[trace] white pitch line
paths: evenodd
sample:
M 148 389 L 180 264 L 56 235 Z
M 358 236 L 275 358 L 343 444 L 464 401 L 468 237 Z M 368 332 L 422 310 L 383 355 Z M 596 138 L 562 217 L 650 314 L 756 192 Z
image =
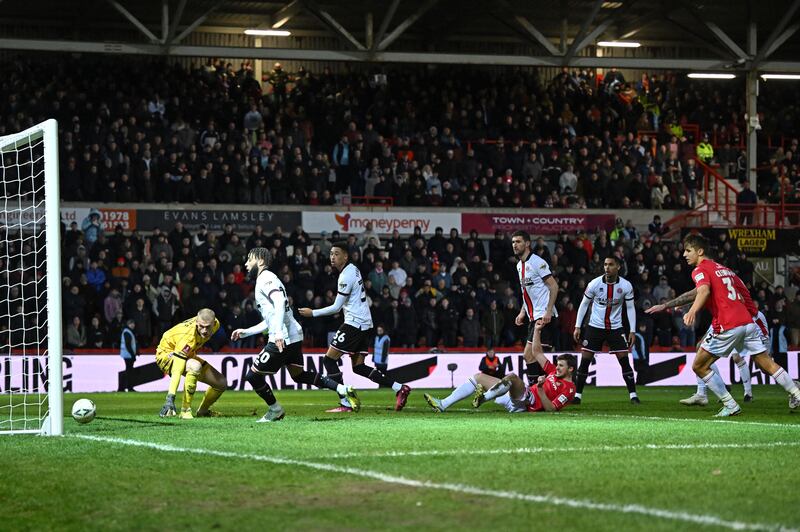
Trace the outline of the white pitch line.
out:
M 741 426 L 741 425 L 764 426 L 780 428 L 800 428 L 800 423 L 778 423 L 751 421 L 745 421 L 721 419 L 683 418 L 652 416 L 627 415 L 617 414 L 582 414 L 578 412 L 568 412 L 564 415 L 575 417 L 595 417 L 619 419 L 636 420 L 682 422 L 686 421 L 693 422 L 708 423 L 725 424 Z
M 685 421 L 707 423 L 764 426 L 786 428 L 800 428 L 800 423 L 777 423 L 750 421 L 746 421 L 736 418 L 736 420 L 718 419 L 686 418 L 655 416 L 626 415 L 620 414 L 585 413 L 573 411 L 562 411 L 555 414 L 549 414 L 554 416 L 566 416 L 584 418 L 598 417 L 615 419 L 681 422 Z M 472 408 L 448 408 L 446 412 L 468 412 L 473 413 L 486 412 L 507 413 L 501 410 L 480 410 Z M 413 411 L 424 411 L 433 414 L 442 415 L 433 411 L 430 407 L 405 406 L 404 410 Z M 372 405 L 362 405 L 361 409 L 393 411 L 390 406 Z M 326 406 L 319 403 L 299 403 L 294 406 L 321 407 Z M 548 415 L 547 413 L 542 413 L 542 417 Z
M 195 454 L 264 462 L 280 465 L 299 466 L 321 471 L 339 473 L 372 479 L 387 483 L 417 488 L 440 490 L 466 494 L 568 507 L 627 514 L 635 514 L 703 525 L 716 526 L 736 530 L 762 530 L 796 532 L 798 530 L 783 525 L 734 521 L 727 520 L 716 516 L 653 508 L 635 504 L 622 505 L 596 502 L 588 500 L 562 498 L 548 495 L 527 494 L 509 491 L 486 489 L 459 484 L 422 481 L 368 470 L 280 457 L 193 448 L 186 448 L 137 440 L 87 435 L 75 435 L 71 437 L 87 440 L 146 448 L 167 452 L 186 454 Z
M 776 442 L 755 443 L 687 444 L 651 444 L 608 446 L 566 447 L 527 447 L 503 449 L 467 449 L 404 451 L 389 451 L 381 453 L 342 453 L 325 455 L 331 458 L 346 458 L 363 457 L 367 458 L 388 457 L 444 456 L 475 455 L 522 454 L 537 454 L 551 452 L 615 452 L 619 451 L 668 450 L 723 449 L 752 449 L 800 446 L 800 441 L 778 441 Z

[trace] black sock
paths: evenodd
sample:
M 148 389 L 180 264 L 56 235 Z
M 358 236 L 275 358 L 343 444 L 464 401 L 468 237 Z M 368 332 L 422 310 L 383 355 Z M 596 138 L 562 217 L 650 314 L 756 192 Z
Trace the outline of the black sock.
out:
M 589 373 L 589 368 L 593 359 L 591 358 L 581 357 L 581 359 L 576 378 L 576 393 L 582 393 Z
M 325 355 L 323 359 L 323 365 L 327 374 L 327 378 L 334 382 L 339 384 L 343 384 L 343 377 L 342 373 L 339 368 L 338 361 Z M 331 388 L 328 386 L 325 387 L 332 389 L 336 392 L 336 387 Z M 340 396 L 340 398 L 344 396 Z
M 363 363 L 354 367 L 353 371 L 357 374 L 367 378 L 372 381 L 382 386 L 388 387 L 392 387 L 394 382 L 377 369 L 370 367 Z
M 256 393 L 270 406 L 274 405 L 277 402 L 272 390 L 268 383 L 267 383 L 265 375 L 254 372 L 250 369 L 245 377 L 247 381 L 253 388 Z
M 526 363 L 526 373 L 528 377 L 529 385 L 535 385 L 537 382 L 539 376 L 543 375 L 543 371 L 541 365 L 537 362 Z
M 302 371 L 294 380 L 299 383 L 311 385 L 320 388 L 324 388 L 336 391 L 337 389 L 338 383 L 332 379 L 312 371 Z
M 622 371 L 622 375 L 629 393 L 636 393 L 636 387 L 634 373 L 627 356 L 622 357 L 618 357 L 618 361 Z

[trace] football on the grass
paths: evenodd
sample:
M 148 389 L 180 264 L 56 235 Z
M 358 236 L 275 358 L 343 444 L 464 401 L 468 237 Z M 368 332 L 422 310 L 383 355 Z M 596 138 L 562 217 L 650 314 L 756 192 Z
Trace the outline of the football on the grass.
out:
M 96 411 L 96 407 L 92 400 L 84 398 L 75 401 L 72 407 L 72 416 L 78 423 L 85 424 L 91 422 L 95 417 Z

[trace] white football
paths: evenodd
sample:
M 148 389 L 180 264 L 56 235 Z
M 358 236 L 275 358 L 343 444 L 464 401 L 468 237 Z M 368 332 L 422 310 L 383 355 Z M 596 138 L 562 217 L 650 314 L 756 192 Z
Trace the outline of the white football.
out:
M 96 412 L 96 407 L 93 401 L 83 398 L 76 401 L 75 402 L 72 407 L 72 416 L 78 423 L 85 424 L 90 422 L 95 418 Z

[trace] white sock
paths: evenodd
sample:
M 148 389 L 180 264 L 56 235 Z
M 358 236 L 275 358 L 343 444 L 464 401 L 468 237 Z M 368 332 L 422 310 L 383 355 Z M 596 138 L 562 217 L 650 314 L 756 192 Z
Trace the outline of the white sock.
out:
M 704 380 L 698 376 L 696 376 L 697 383 L 697 387 L 696 394 L 697 395 L 705 397 L 707 394 L 707 388 Z M 712 365 L 712 369 L 713 371 L 713 367 Z
M 476 391 L 477 384 L 471 376 L 469 380 L 459 386 L 447 397 L 441 401 L 442 408 L 445 409 L 457 402 L 469 397 Z
M 341 396 L 345 396 L 347 392 L 347 386 L 343 384 L 338 384 L 336 389 L 337 393 Z
M 392 388 L 395 392 L 399 392 L 401 390 L 402 386 L 403 385 L 397 382 L 395 382 L 392 384 Z
M 635 397 L 639 397 L 638 396 L 636 392 L 630 392 L 629 394 L 629 398 L 631 398 L 631 399 Z
M 577 393 L 577 391 L 574 395 L 575 398 L 580 399 L 581 399 L 582 395 L 581 393 Z
M 707 376 L 703 378 L 707 386 L 723 403 L 729 410 L 734 410 L 738 408 L 738 405 L 726 388 L 724 383 L 720 376 L 715 372 L 711 371 Z
M 501 381 L 484 393 L 484 398 L 487 400 L 492 400 L 510 391 L 511 386 L 511 382 L 505 382 Z
M 744 389 L 744 394 L 752 396 L 752 389 L 751 374 L 749 369 L 748 360 L 742 359 L 737 365 L 739 370 L 740 376 L 743 383 Z
M 275 412 L 282 410 L 282 407 L 279 402 L 273 403 L 275 404 L 269 406 L 269 410 Z
M 783 368 L 780 368 L 772 375 L 776 382 L 782 386 L 788 393 L 797 399 L 800 399 L 800 390 L 798 387 L 788 374 Z

